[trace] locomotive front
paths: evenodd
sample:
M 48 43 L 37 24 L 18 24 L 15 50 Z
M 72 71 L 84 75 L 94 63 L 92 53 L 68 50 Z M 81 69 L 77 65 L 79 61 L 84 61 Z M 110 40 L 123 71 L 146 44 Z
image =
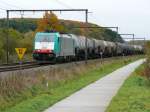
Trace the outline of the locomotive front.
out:
M 34 44 L 33 57 L 36 60 L 40 62 L 45 62 L 43 63 L 47 62 L 54 61 L 56 56 L 56 53 L 58 49 L 58 40 L 59 34 L 57 32 L 49 33 L 45 33 L 40 32 L 36 33 Z

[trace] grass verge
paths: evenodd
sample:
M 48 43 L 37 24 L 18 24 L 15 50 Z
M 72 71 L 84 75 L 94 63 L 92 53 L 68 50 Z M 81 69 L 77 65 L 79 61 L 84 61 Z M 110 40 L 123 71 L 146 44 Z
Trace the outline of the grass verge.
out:
M 150 86 L 149 81 L 146 79 L 147 78 L 142 76 L 142 72 L 144 71 L 144 64 L 137 68 L 135 72 L 133 72 L 131 76 L 127 79 L 117 94 L 112 100 L 106 111 L 107 112 L 150 112 Z
M 66 80 L 61 80 L 58 82 L 56 82 L 52 85 L 45 89 L 40 90 L 41 88 L 37 84 L 36 88 L 35 86 L 31 89 L 33 93 L 33 94 L 38 91 L 38 94 L 32 96 L 24 101 L 21 102 L 10 108 L 8 108 L 4 111 L 7 112 L 40 112 L 52 105 L 64 98 L 77 91 L 89 84 L 99 79 L 109 73 L 115 70 L 120 67 L 124 66 L 124 65 L 129 63 L 139 58 L 139 57 L 130 57 L 126 59 L 119 59 L 115 60 L 105 63 L 101 66 L 98 66 L 91 69 L 90 68 L 86 69 L 86 72 L 81 72 L 80 75 L 75 74 L 70 78 Z

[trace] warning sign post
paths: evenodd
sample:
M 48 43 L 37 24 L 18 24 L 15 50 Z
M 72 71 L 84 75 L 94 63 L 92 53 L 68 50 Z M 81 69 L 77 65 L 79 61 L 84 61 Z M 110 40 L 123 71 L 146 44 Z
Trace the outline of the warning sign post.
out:
M 17 54 L 19 59 L 20 69 L 21 71 L 22 60 L 24 55 L 26 51 L 26 48 L 15 48 Z
M 21 61 L 22 60 L 24 55 L 26 51 L 26 48 L 15 48 L 16 51 L 19 59 Z

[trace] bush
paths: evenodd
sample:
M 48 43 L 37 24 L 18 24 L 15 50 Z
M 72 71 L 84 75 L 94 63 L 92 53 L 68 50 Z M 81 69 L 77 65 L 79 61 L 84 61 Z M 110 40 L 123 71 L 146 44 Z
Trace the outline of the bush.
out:
M 150 40 L 148 43 L 147 41 L 146 48 L 146 53 L 147 61 L 145 63 L 145 68 L 143 72 L 143 74 L 148 80 L 150 84 Z
M 17 56 L 15 49 L 15 48 L 19 47 L 23 47 L 27 48 L 26 57 L 26 59 L 24 60 L 30 61 L 32 60 L 32 56 L 31 53 L 32 55 L 33 45 L 33 41 L 35 33 L 35 32 L 30 31 L 30 32 L 25 33 L 21 33 L 16 30 L 12 29 L 9 29 L 8 36 L 8 40 L 9 44 L 8 42 L 9 56 L 9 63 L 13 63 L 18 62 L 17 59 L 18 59 Z M 5 63 L 6 63 L 6 59 L 7 43 L 7 37 L 6 39 L 7 33 L 7 29 L 1 28 L 0 28 L 0 39 L 1 37 L 0 42 L 0 64 Z

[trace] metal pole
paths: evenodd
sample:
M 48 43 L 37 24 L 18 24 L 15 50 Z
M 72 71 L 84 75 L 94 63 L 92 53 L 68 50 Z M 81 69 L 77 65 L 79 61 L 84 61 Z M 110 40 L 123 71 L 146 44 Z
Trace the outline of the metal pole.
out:
M 135 35 L 133 34 L 118 34 L 121 35 L 131 35 L 133 37 L 131 38 L 122 38 L 125 39 L 132 39 L 132 41 L 133 42 L 129 43 L 134 45 Z
M 133 46 L 135 44 L 134 41 L 134 33 L 133 36 Z
M 118 36 L 118 27 L 116 27 L 117 32 L 116 36 Z
M 87 48 L 87 37 L 86 35 L 85 42 L 85 48 L 86 46 L 85 51 L 85 63 L 87 64 L 88 55 Z M 87 26 L 88 24 L 88 10 L 86 10 L 85 12 L 86 18 L 86 22 L 85 20 Z
M 144 49 L 146 48 L 146 38 L 144 36 L 144 41 L 143 45 Z M 144 51 L 145 54 L 145 50 Z
M 118 47 L 118 45 L 115 41 L 116 48 L 115 53 L 115 57 L 117 55 Z M 119 34 L 119 30 L 117 26 L 116 28 L 117 32 L 116 34 L 116 38 L 118 38 Z
M 9 11 L 7 9 L 7 27 L 6 40 L 6 62 L 8 65 L 9 61 L 9 38 L 8 40 L 9 36 L 8 38 L 9 34 Z

